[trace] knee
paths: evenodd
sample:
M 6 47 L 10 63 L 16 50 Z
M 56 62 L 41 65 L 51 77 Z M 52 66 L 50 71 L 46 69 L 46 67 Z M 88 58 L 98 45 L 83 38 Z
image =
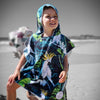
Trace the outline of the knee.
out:
M 16 90 L 13 86 L 14 82 L 13 84 L 10 84 L 8 81 L 6 87 L 8 92 L 12 92 Z
M 10 91 L 11 89 L 11 85 L 8 81 L 6 87 L 7 91 Z

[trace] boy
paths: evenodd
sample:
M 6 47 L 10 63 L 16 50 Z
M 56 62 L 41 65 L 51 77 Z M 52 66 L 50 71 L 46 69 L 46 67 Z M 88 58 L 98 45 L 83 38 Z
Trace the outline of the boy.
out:
M 67 54 L 74 46 L 70 40 L 68 38 L 61 34 L 60 30 L 60 26 L 58 20 L 58 12 L 56 8 L 52 5 L 48 4 L 46 4 L 44 5 L 38 9 L 37 16 L 37 26 L 38 28 L 36 33 L 31 36 L 28 46 L 24 50 L 24 52 L 18 64 L 14 73 L 9 78 L 7 85 L 7 100 L 15 100 L 16 98 L 16 89 L 20 87 L 20 85 L 22 86 L 32 93 L 35 94 L 41 98 L 47 100 L 58 100 L 56 99 L 62 100 L 66 100 L 65 86 L 66 82 L 66 78 L 68 70 L 68 63 Z M 21 72 L 20 71 L 20 70 L 24 64 L 26 64 L 25 65 Z

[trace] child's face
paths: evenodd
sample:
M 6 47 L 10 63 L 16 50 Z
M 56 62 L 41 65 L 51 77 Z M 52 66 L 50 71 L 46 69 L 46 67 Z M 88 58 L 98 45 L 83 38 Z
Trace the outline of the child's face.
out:
M 50 31 L 48 32 L 52 31 L 51 32 L 55 29 L 57 28 L 58 24 L 58 17 L 55 10 L 52 8 L 48 8 L 50 9 L 47 9 L 43 11 L 42 22 L 44 30 L 45 31 Z

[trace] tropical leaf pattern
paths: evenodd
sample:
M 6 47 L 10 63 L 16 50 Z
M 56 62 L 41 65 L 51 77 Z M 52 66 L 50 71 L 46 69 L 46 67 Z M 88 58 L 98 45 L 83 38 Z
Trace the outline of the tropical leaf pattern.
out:
M 66 100 L 66 90 L 64 87 L 66 83 L 67 82 L 60 84 L 59 81 L 59 75 L 62 70 L 63 70 L 64 58 L 67 53 L 73 48 L 74 48 L 74 44 L 65 36 L 62 33 L 61 35 L 59 24 L 58 26 L 55 30 L 52 36 L 48 37 L 42 37 L 43 28 L 42 25 L 41 19 L 43 11 L 44 6 L 50 6 L 54 8 L 57 13 L 58 13 L 56 8 L 53 6 L 49 4 L 45 5 L 44 5 L 38 10 L 37 15 L 37 24 L 38 28 L 37 32 L 33 34 L 30 38 L 28 45 L 24 50 L 24 54 L 26 58 L 26 63 L 22 70 L 21 71 L 21 77 L 19 81 L 17 77 L 15 80 L 16 82 L 23 87 L 32 93 L 46 100 L 57 100 L 57 95 L 55 95 L 60 92 L 61 96 L 58 95 L 60 98 L 59 100 Z

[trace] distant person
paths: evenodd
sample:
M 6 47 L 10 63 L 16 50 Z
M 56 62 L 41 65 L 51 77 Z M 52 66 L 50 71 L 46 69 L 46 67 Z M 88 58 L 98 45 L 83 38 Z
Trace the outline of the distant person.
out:
M 11 31 L 13 32 L 9 32 L 9 44 L 10 46 L 14 46 L 15 44 L 16 31 Z
M 19 27 L 19 29 L 15 31 L 10 32 L 9 35 L 9 44 L 10 46 L 14 46 L 16 49 L 16 51 L 13 51 L 16 57 L 20 57 L 22 55 L 23 51 L 23 49 L 27 46 L 28 42 L 28 41 L 30 37 L 33 33 L 28 27 L 22 26 L 24 27 Z
M 67 100 L 67 96 L 65 86 L 66 86 L 68 69 L 69 63 L 68 65 L 68 60 L 67 55 L 69 51 L 73 48 L 74 48 L 74 44 L 65 36 L 62 34 L 61 34 L 59 21 L 58 18 L 58 12 L 56 8 L 53 5 L 49 4 L 45 4 L 39 8 L 37 14 L 37 32 L 31 35 L 31 37 L 27 46 L 24 50 L 24 52 L 21 57 L 17 66 L 14 73 L 9 77 L 7 84 L 7 100 L 16 100 L 16 89 L 20 87 L 21 86 L 30 91 L 30 94 L 32 94 L 36 95 L 44 100 L 58 100 L 56 99 L 63 100 Z M 22 68 L 23 64 L 25 66 Z M 32 100 L 37 100 L 36 98 Z

